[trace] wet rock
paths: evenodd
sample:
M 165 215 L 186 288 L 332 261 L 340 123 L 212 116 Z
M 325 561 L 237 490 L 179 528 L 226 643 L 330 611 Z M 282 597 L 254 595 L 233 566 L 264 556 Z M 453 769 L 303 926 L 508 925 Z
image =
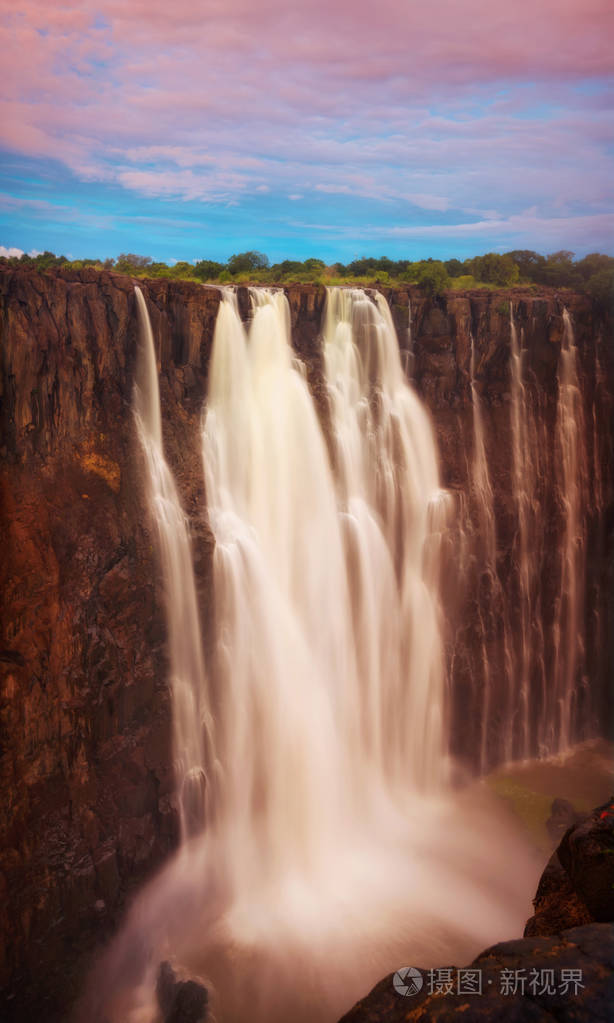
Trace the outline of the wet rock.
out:
M 526 922 L 525 935 L 551 934 L 567 928 L 591 922 L 614 921 L 614 799 L 578 819 L 566 832 L 542 874 L 534 901 L 535 915 Z
M 182 977 L 181 972 L 169 962 L 165 961 L 160 965 L 157 982 L 156 992 L 164 1023 L 204 1023 L 207 1017 L 208 995 L 207 989 L 198 981 Z
M 5 882 L 0 909 L 0 990 L 7 993 L 7 1011 L 0 998 L 0 1018 L 21 1020 L 63 1018 L 78 988 L 89 950 L 115 926 L 127 891 L 159 864 L 177 841 L 177 814 L 168 801 L 172 772 L 170 705 L 167 682 L 163 601 L 147 516 L 132 414 L 132 392 L 137 333 L 133 281 L 110 274 L 36 274 L 20 269 L 0 272 L 0 437 L 0 530 L 4 539 L 0 567 L 0 873 Z M 169 452 L 181 469 L 181 486 L 195 494 L 202 490 L 200 452 L 188 449 L 181 434 L 197 433 L 205 382 L 200 360 L 203 334 L 211 341 L 219 294 L 213 289 L 144 287 L 169 351 L 187 336 L 181 405 L 173 404 L 171 383 L 179 368 L 169 358 L 161 378 Z M 185 303 L 198 312 L 180 322 Z
M 422 987 L 415 996 L 398 994 L 394 986 L 392 974 L 381 982 L 343 1017 L 340 1023 L 488 1023 L 592 1023 L 608 1020 L 614 992 L 612 965 L 614 958 L 614 924 L 593 924 L 568 930 L 549 938 L 527 938 L 498 944 L 484 951 L 467 967 L 446 966 L 422 971 Z M 471 981 L 474 993 L 468 993 Z
M 575 890 L 585 903 L 595 921 L 614 921 L 614 796 L 609 802 L 599 807 L 569 830 L 564 836 L 558 849 L 558 856 Z
M 554 842 L 558 843 L 568 829 L 578 822 L 582 818 L 582 814 L 578 813 L 569 801 L 561 798 L 554 798 L 551 808 L 551 814 L 546 823 L 546 828 L 550 836 Z
M 540 879 L 534 902 L 535 913 L 527 922 L 524 933 L 526 938 L 540 935 L 551 935 L 564 929 L 593 922 L 593 918 L 586 905 L 575 889 L 556 852 L 554 852 Z

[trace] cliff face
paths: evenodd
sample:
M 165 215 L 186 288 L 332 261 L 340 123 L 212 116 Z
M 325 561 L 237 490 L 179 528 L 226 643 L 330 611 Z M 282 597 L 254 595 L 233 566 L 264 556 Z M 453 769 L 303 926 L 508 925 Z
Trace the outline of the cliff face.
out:
M 98 938 L 112 927 L 126 890 L 162 859 L 176 841 L 164 620 L 131 411 L 137 324 L 133 282 L 122 277 L 84 273 L 70 278 L 11 273 L 0 276 L 2 320 L 2 426 L 0 482 L 3 552 L 0 562 L 1 637 L 0 884 L 0 990 L 10 985 L 18 1003 L 49 993 L 43 1016 L 50 1019 L 54 1004 L 70 1002 L 71 961 L 78 958 L 91 933 Z M 151 288 L 152 322 L 160 340 L 167 443 L 189 506 L 199 497 L 194 458 L 181 433 L 194 438 L 205 384 L 205 370 L 219 298 L 218 292 L 174 287 Z
M 564 667 L 572 618 L 569 578 L 562 581 L 566 560 L 576 559 L 577 626 L 585 641 L 577 644 L 575 671 L 578 681 L 571 738 L 579 739 L 595 733 L 610 718 L 609 684 L 612 662 L 612 633 L 614 470 L 614 353 L 611 323 L 605 323 L 586 296 L 515 291 L 451 295 L 438 306 L 411 296 L 416 383 L 432 413 L 439 443 L 443 481 L 458 497 L 460 533 L 452 557 L 463 562 L 458 597 L 447 638 L 454 712 L 453 745 L 456 753 L 470 762 L 481 742 L 479 719 L 466 713 L 484 682 L 484 660 L 494 681 L 482 768 L 501 760 L 502 732 L 509 729 L 508 689 L 519 685 L 524 671 L 531 695 L 528 710 L 532 729 L 526 739 L 531 755 L 541 750 L 537 724 L 546 711 L 546 697 L 540 695 Z M 565 344 L 564 307 L 569 311 L 577 355 L 577 381 L 565 389 L 575 405 L 574 424 L 566 422 L 560 405 L 562 348 Z M 496 548 L 492 576 L 488 572 L 486 545 L 488 526 L 476 457 L 476 405 L 481 415 L 485 463 L 488 473 Z M 577 486 L 579 543 L 566 545 L 566 529 L 570 529 L 570 484 Z M 574 478 L 565 479 L 561 443 L 574 444 Z M 511 303 L 520 356 L 514 376 L 510 321 Z M 523 755 L 519 725 L 509 752 Z
M 1 359 L 0 511 L 4 538 L 1 571 L 0 807 L 0 985 L 10 996 L 6 1010 L 27 1019 L 26 1004 L 43 1006 L 45 1019 L 72 1000 L 81 953 L 113 928 L 126 893 L 164 858 L 176 841 L 164 615 L 131 409 L 137 334 L 134 281 L 94 270 L 62 275 L 40 275 L 19 270 L 0 273 Z M 495 673 L 501 669 L 501 590 L 518 591 L 518 514 L 512 478 L 509 294 L 479 292 L 430 301 L 413 290 L 389 297 L 401 345 L 434 421 L 440 445 L 443 482 L 457 494 L 461 526 L 451 545 L 465 552 L 466 572 L 455 598 L 446 636 L 457 720 L 477 687 L 476 650 L 486 650 Z M 142 281 L 159 350 L 164 441 L 192 526 L 203 619 L 211 620 L 210 537 L 202 517 L 203 481 L 196 444 L 220 291 L 180 282 Z M 588 642 L 582 665 L 598 711 L 605 706 L 608 637 L 614 632 L 607 603 L 612 567 L 614 353 L 610 336 L 585 297 L 565 296 L 576 330 L 587 437 L 587 579 L 592 599 L 586 614 Z M 513 293 L 514 313 L 526 353 L 526 407 L 541 426 L 537 440 L 545 476 L 538 487 L 550 543 L 538 552 L 542 616 L 552 620 L 561 512 L 550 472 L 557 410 L 557 370 L 563 330 L 561 301 L 556 296 Z M 472 484 L 474 405 L 471 371 L 471 340 L 474 344 L 474 389 L 480 394 L 497 529 L 497 587 L 479 570 L 480 530 Z M 304 360 L 324 423 L 327 418 L 318 336 L 326 293 L 315 285 L 288 288 L 295 348 Z M 456 752 L 470 760 L 478 739 L 479 723 L 465 718 L 454 732 Z M 238 303 L 247 317 L 247 292 L 241 288 Z M 522 625 L 512 612 L 511 635 Z

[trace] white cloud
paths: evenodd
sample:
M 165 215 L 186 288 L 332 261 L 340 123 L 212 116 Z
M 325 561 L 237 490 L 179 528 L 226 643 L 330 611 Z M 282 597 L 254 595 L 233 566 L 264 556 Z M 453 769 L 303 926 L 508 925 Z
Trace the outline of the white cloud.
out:
M 0 257 L 9 258 L 17 257 L 17 258 L 21 257 L 25 253 L 21 249 L 14 247 L 6 247 L 0 245 Z

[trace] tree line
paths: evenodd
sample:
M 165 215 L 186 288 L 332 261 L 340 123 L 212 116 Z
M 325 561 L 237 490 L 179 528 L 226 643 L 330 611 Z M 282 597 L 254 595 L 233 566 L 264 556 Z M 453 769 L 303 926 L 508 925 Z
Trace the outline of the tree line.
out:
M 503 254 L 491 252 L 462 261 L 456 258 L 445 260 L 429 259 L 414 261 L 367 257 L 356 259 L 347 264 L 336 263 L 327 266 L 322 259 L 286 260 L 272 264 L 264 253 L 253 250 L 233 255 L 224 263 L 212 260 L 180 261 L 170 265 L 145 256 L 122 252 L 116 259 L 93 259 L 71 260 L 48 251 L 34 256 L 2 257 L 0 265 L 26 265 L 40 270 L 96 268 L 110 270 L 132 276 L 192 280 L 207 283 L 290 283 L 294 282 L 375 284 L 386 285 L 416 284 L 429 294 L 440 294 L 449 289 L 461 290 L 477 287 L 543 286 L 584 291 L 603 304 L 611 305 L 614 300 L 614 257 L 595 252 L 577 261 L 572 251 L 561 250 L 546 256 L 530 250 L 514 250 Z

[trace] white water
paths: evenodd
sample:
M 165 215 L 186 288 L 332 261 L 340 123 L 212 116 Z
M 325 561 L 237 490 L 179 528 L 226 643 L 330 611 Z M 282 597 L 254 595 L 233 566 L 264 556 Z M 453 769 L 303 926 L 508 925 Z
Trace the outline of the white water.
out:
M 530 718 L 531 708 L 532 627 L 535 610 L 533 600 L 535 575 L 537 570 L 533 528 L 535 513 L 535 459 L 538 453 L 532 443 L 531 417 L 532 411 L 526 395 L 523 367 L 523 352 L 514 318 L 513 307 L 510 302 L 510 327 L 511 339 L 510 360 L 512 464 L 513 488 L 517 512 L 516 559 L 519 583 L 518 636 L 514 668 L 515 678 L 515 692 L 511 689 L 506 719 L 509 724 L 507 731 L 509 739 L 503 757 L 506 762 L 514 758 L 527 758 L 531 752 Z
M 403 374 L 396 336 L 386 301 L 377 293 L 372 301 L 362 290 L 332 289 L 328 294 L 324 328 L 325 372 L 329 391 L 339 500 L 346 541 L 348 582 L 354 626 L 349 645 L 357 660 L 351 703 L 359 709 L 361 733 L 352 774 L 367 755 L 384 783 L 412 784 L 423 791 L 441 782 L 444 765 L 444 675 L 439 606 L 439 550 L 450 502 L 440 483 L 433 432 L 425 410 Z
M 217 1023 L 332 1023 L 382 975 L 410 962 L 425 966 L 468 959 L 487 943 L 520 932 L 537 869 L 509 821 L 481 788 L 450 794 L 445 778 L 444 679 L 439 603 L 440 550 L 451 505 L 440 487 L 435 444 L 427 414 L 404 378 L 389 309 L 380 295 L 331 290 L 324 325 L 325 372 L 332 416 L 331 460 L 312 397 L 291 349 L 287 301 L 281 292 L 254 291 L 251 327 L 246 334 L 232 293 L 224 293 L 216 326 L 202 436 L 209 520 L 216 539 L 214 570 L 217 640 L 210 687 L 204 671 L 187 526 L 162 451 L 153 343 L 143 298 L 143 346 L 136 418 L 149 472 L 149 502 L 157 525 L 166 590 L 179 777 L 208 778 L 199 818 L 207 826 L 183 844 L 177 856 L 139 898 L 101 968 L 105 980 L 88 1009 L 117 1023 L 151 1023 L 156 1017 L 154 990 L 158 963 L 170 955 L 207 983 Z
M 408 294 L 408 315 L 407 338 L 407 347 L 403 352 L 403 368 L 406 376 L 409 380 L 413 380 L 415 371 L 415 357 L 413 340 L 411 299 Z
M 577 352 L 569 313 L 563 309 L 563 334 L 557 375 L 558 393 L 554 431 L 550 425 L 546 403 L 538 388 L 528 387 L 522 331 L 518 332 L 513 309 L 510 305 L 510 399 L 511 493 L 514 503 L 516 530 L 512 552 L 517 585 L 504 594 L 498 579 L 496 563 L 496 527 L 480 397 L 475 378 L 475 347 L 472 340 L 470 368 L 473 422 L 473 454 L 469 474 L 472 501 L 462 525 L 480 570 L 488 573 L 500 620 L 498 642 L 494 643 L 487 601 L 475 602 L 481 642 L 477 663 L 485 684 L 474 689 L 474 699 L 482 721 L 479 767 L 483 770 L 494 760 L 487 750 L 487 740 L 496 741 L 495 760 L 505 762 L 561 752 L 591 732 L 590 707 L 582 672 L 584 664 L 584 574 L 586 519 L 588 503 L 587 458 L 584 417 L 577 367 Z M 560 520 L 558 529 L 560 553 L 550 556 L 552 504 L 558 505 Z M 498 739 L 493 740 L 491 708 L 494 694 L 500 707 L 505 692 L 503 715 L 499 709 Z M 599 455 L 594 453 L 594 506 L 599 514 Z
M 575 735 L 578 693 L 578 671 L 582 664 L 583 652 L 583 607 L 585 540 L 586 445 L 583 407 L 577 372 L 577 352 L 569 311 L 563 310 L 564 331 L 559 361 L 556 442 L 558 477 L 558 495 L 563 508 L 564 527 L 561 547 L 559 595 L 554 624 L 554 638 L 555 658 L 553 676 L 553 693 L 544 720 L 554 732 L 551 742 L 558 750 L 567 749 Z
M 473 451 L 470 476 L 478 540 L 476 553 L 480 572 L 488 577 L 489 601 L 480 600 L 477 609 L 480 632 L 480 664 L 482 676 L 482 690 L 476 703 L 480 710 L 481 723 L 480 732 L 479 768 L 482 775 L 487 772 L 492 760 L 489 742 L 491 737 L 493 705 L 499 693 L 505 693 L 504 699 L 509 707 L 513 699 L 512 692 L 515 682 L 509 620 L 497 569 L 497 538 L 493 490 L 487 456 L 481 398 L 476 377 L 476 355 L 474 338 L 471 333 L 470 377 L 473 429 Z M 499 638 L 496 663 L 491 663 L 489 644 L 495 631 Z M 498 615 L 502 619 L 498 622 L 494 621 Z
M 145 299 L 137 286 L 135 290 L 141 331 L 141 346 L 134 400 L 138 436 L 145 459 L 148 497 L 157 534 L 165 591 L 173 717 L 175 764 L 181 829 L 183 837 L 200 828 L 204 822 L 207 787 L 204 771 L 205 754 L 212 755 L 210 703 L 203 655 L 188 521 L 183 511 L 172 474 L 165 459 L 162 438 L 160 404 L 155 346 Z
M 490 570 L 496 569 L 496 532 L 493 493 L 487 461 L 481 400 L 476 379 L 475 346 L 473 335 L 471 335 L 470 373 L 473 421 L 473 441 L 474 445 L 471 478 L 478 502 L 481 529 L 485 553 L 486 564 Z

